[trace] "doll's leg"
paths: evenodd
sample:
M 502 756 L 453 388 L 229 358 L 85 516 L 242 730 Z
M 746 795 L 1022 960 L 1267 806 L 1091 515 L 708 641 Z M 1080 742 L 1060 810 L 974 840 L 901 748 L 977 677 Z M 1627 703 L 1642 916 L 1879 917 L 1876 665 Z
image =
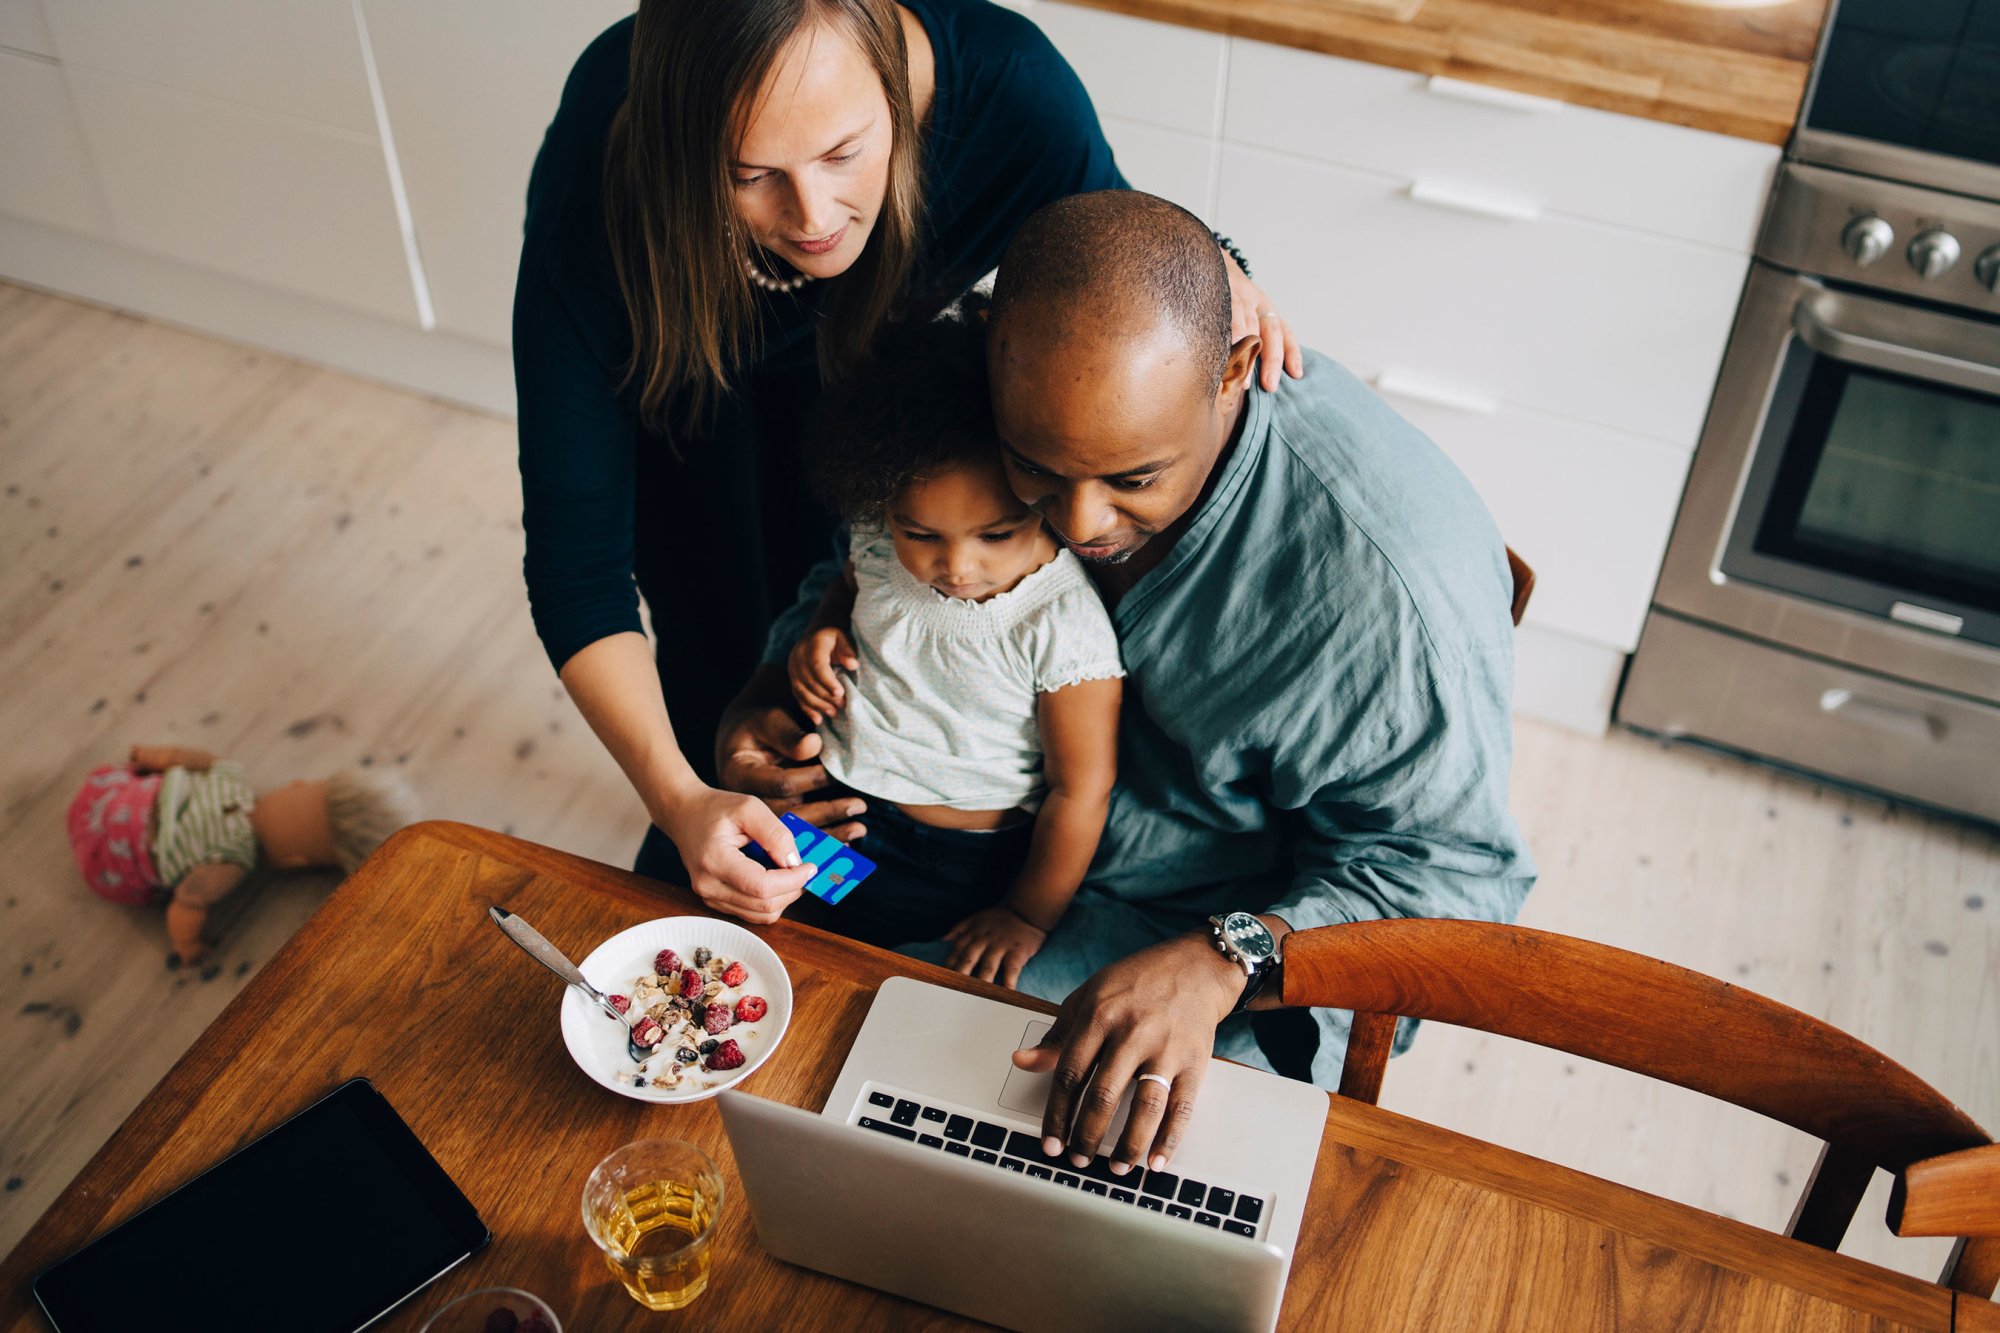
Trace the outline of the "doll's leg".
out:
M 184 962 L 196 961 L 206 952 L 202 936 L 210 908 L 234 890 L 246 873 L 243 867 L 230 863 L 209 863 L 194 867 L 175 887 L 173 898 L 167 909 L 167 926 L 174 950 Z

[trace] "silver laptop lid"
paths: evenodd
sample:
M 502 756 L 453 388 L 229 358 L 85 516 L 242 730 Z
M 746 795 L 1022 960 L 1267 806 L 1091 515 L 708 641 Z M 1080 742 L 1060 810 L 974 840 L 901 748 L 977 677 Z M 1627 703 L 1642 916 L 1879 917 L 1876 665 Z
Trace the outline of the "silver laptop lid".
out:
M 870 1093 L 881 1088 L 1037 1134 L 1051 1081 L 1048 1075 L 1029 1075 L 1012 1067 L 1012 1052 L 1038 1039 L 1050 1023 L 1047 1014 L 988 998 L 897 976 L 883 982 L 821 1114 L 852 1123 L 866 1117 L 888 1119 L 889 1109 L 870 1106 Z M 1254 1192 L 1269 1205 L 1257 1221 L 1256 1238 L 1276 1245 L 1288 1260 L 1299 1229 L 1330 1106 L 1324 1089 L 1225 1061 L 1212 1060 L 1191 1120 L 1168 1171 L 1177 1176 Z M 1116 1143 L 1129 1105 L 1129 1094 L 1113 1120 L 1109 1142 Z
M 779 1259 L 1016 1330 L 1191 1327 L 1261 1331 L 1274 1327 L 1286 1263 L 1276 1246 L 1195 1226 L 938 1152 L 836 1120 L 731 1090 L 718 1099 L 756 1229 L 763 1246 Z

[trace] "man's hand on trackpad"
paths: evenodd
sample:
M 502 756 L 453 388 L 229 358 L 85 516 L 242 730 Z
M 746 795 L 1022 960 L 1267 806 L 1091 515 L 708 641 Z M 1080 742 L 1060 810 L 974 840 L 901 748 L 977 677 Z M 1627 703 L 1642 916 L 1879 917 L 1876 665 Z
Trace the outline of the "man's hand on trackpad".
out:
M 1212 1050 L 1216 1025 L 1228 1015 L 1243 987 L 1244 975 L 1195 934 L 1165 941 L 1104 967 L 1069 996 L 1041 1044 L 1014 1053 L 1019 1068 L 1054 1075 L 1043 1123 L 1045 1152 L 1068 1151 L 1073 1165 L 1083 1166 L 1100 1153 L 1111 1158 L 1113 1174 L 1126 1174 L 1135 1164 L 1158 1170 L 1167 1164 L 1186 1132 Z M 1104 1140 L 1128 1085 L 1135 1085 L 1126 1129 L 1114 1145 Z

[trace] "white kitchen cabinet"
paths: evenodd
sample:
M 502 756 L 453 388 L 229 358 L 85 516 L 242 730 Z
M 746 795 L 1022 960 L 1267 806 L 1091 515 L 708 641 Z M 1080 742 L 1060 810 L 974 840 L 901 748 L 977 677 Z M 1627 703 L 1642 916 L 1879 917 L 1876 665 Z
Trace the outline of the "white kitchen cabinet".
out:
M 1029 13 L 1083 81 L 1100 117 L 1112 117 L 1210 137 L 1217 131 L 1229 41 L 1219 34 L 1050 1 L 1039 5 Z
M 1454 81 L 1257 42 L 1237 41 L 1232 47 L 1223 134 L 1229 140 L 1338 164 L 1518 199 L 1542 210 L 1595 219 L 1746 253 L 1751 249 L 1780 152 L 1775 146 Z
M 1634 650 L 1666 545 L 1690 460 L 1685 452 L 1655 440 L 1510 406 L 1472 407 L 1447 405 L 1398 389 L 1392 378 L 1377 387 L 1391 407 L 1437 442 L 1467 476 L 1491 512 L 1506 541 L 1537 571 L 1538 583 L 1525 617 L 1530 622 L 1623 651 Z
M 0 210 L 70 230 L 101 234 L 106 224 L 89 161 L 60 68 L 54 62 L 0 51 L 0 124 L 6 127 L 0 138 Z
M 1699 432 L 1749 261 L 1729 251 L 1556 215 L 1508 214 L 1489 199 L 1429 198 L 1412 181 L 1224 144 L 1216 226 L 1244 246 L 1262 283 L 1304 341 L 1362 370 L 1416 377 L 1470 397 L 1513 403 L 1662 439 L 1691 451 Z
M 418 318 L 380 142 L 374 138 L 73 66 L 65 70 L 117 238 L 127 245 L 413 325 Z
M 1627 661 L 1626 653 L 1591 640 L 1577 638 L 1529 621 L 1515 630 L 1515 672 L 1514 711 L 1587 734 L 1601 734 L 1609 727 L 1611 711 Z
M 630 0 L 572 0 L 560 5 L 495 5 L 489 0 L 364 0 L 364 9 L 425 271 L 440 328 L 505 346 L 510 340 L 511 303 L 520 248 L 528 174 L 573 62 L 603 29 L 632 11 Z
M 378 130 L 350 0 L 53 0 L 44 7 L 60 58 L 67 66 L 88 68 L 373 136 Z
M 52 58 L 56 55 L 56 49 L 45 18 L 37 0 L 0 0 L 0 48 Z
M 1217 148 L 1211 139 L 1140 122 L 1101 115 L 1101 125 L 1123 175 L 1134 188 L 1171 200 L 1212 224 Z

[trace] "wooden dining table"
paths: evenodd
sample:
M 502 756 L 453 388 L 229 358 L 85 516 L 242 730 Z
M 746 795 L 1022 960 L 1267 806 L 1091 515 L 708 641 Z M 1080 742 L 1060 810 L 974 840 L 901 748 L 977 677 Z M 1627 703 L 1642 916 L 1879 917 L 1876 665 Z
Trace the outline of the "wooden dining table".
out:
M 465 825 L 431 822 L 402 831 L 347 881 L 199 1039 L 0 1265 L 0 1331 L 46 1329 L 30 1288 L 37 1273 L 353 1076 L 370 1078 L 469 1197 L 493 1233 L 491 1244 L 401 1307 L 380 1327 L 413 1331 L 451 1297 L 482 1286 L 520 1286 L 546 1299 L 570 1333 L 658 1327 L 903 1329 L 968 1327 L 959 1317 L 774 1260 L 760 1248 L 714 1101 L 661 1106 L 627 1099 L 591 1081 L 570 1061 L 557 1026 L 559 985 L 494 929 L 485 910 L 496 903 L 524 917 L 576 959 L 616 932 L 649 919 L 704 911 L 691 892 L 561 852 Z M 1282 1309 L 1281 1326 L 1301 1329 L 1994 1330 L 1997 1307 L 1918 1280 L 1367 1105 L 1333 1096 Z M 727 1190 L 708 1291 L 680 1315 L 646 1312 L 614 1280 L 580 1223 L 580 1192 L 591 1166 L 619 1145 L 652 1136 L 696 1142 L 719 1164 Z M 780 1048 L 740 1086 L 757 1095 L 816 1110 L 823 1104 L 881 980 L 899 974 L 1049 1009 L 1024 997 L 801 925 L 757 927 L 791 972 L 796 1010 Z

